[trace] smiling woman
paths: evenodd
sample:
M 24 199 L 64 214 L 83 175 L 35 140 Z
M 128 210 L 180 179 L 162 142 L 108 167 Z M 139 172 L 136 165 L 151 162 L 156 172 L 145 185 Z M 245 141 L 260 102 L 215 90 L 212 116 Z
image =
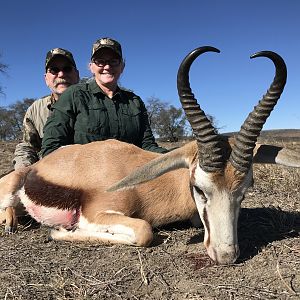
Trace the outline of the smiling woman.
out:
M 117 88 L 117 84 L 118 80 L 124 69 L 125 64 L 122 58 L 121 53 L 122 52 L 118 53 L 110 48 L 105 47 L 101 49 L 96 50 L 92 56 L 92 61 L 90 64 L 90 71 L 94 74 L 95 80 L 100 88 L 106 93 L 109 98 L 112 98 Z
M 46 123 L 44 131 L 44 136 L 42 144 L 42 156 L 46 155 L 62 146 L 70 144 L 84 144 L 96 141 L 110 139 L 115 139 L 127 142 L 135 145 L 143 149 L 155 152 L 164 153 L 168 151 L 158 146 L 155 140 L 151 130 L 145 105 L 141 98 L 132 92 L 122 89 L 118 85 L 118 81 L 124 69 L 125 65 L 123 58 L 121 45 L 116 41 L 110 38 L 101 38 L 94 43 L 92 48 L 91 61 L 89 65 L 91 73 L 94 75 L 94 80 L 72 86 L 64 92 L 60 99 L 53 107 L 53 113 Z M 61 65 L 58 70 L 60 74 L 65 66 Z

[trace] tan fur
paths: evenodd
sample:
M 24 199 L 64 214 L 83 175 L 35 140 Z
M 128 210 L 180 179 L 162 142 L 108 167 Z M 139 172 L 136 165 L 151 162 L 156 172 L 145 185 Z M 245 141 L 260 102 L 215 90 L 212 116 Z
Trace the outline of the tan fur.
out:
M 24 185 L 25 193 L 36 204 L 49 207 L 64 208 L 81 208 L 82 213 L 89 222 L 101 222 L 98 215 L 107 210 L 120 211 L 126 216 L 144 219 L 152 225 L 156 226 L 172 222 L 191 218 L 196 212 L 196 208 L 190 193 L 189 182 L 189 170 L 182 168 L 170 172 L 146 184 L 142 184 L 131 190 L 110 193 L 106 191 L 111 185 L 129 174 L 134 170 L 150 161 L 163 155 L 146 151 L 132 145 L 113 140 L 102 142 L 96 142 L 84 145 L 74 145 L 59 149 L 35 164 L 27 168 L 23 177 L 16 171 L 2 178 L 4 184 L 0 190 L 1 195 L 10 193 L 14 194 Z M 190 145 L 183 147 L 183 151 L 188 154 L 191 160 L 196 158 L 196 145 L 193 141 Z M 176 189 L 173 188 L 172 182 L 176 184 Z M 175 156 L 180 154 L 174 151 Z
M 245 174 L 240 172 L 237 170 L 228 162 L 225 168 L 222 172 L 215 172 L 212 176 L 214 181 L 216 185 L 219 189 L 223 189 L 233 191 L 240 185 L 243 180 L 245 176 Z

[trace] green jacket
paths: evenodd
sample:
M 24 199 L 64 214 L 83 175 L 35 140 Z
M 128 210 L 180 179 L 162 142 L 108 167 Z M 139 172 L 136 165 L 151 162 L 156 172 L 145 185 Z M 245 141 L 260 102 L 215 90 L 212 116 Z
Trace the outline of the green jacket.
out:
M 140 97 L 131 92 L 119 89 L 112 99 L 108 98 L 99 87 L 94 80 L 87 83 L 77 84 L 70 87 L 61 95 L 59 100 L 53 106 L 53 114 L 49 117 L 44 129 L 44 135 L 42 143 L 41 155 L 45 156 L 51 152 L 62 146 L 72 144 L 85 144 L 90 142 L 104 140 L 112 138 L 133 144 L 143 149 L 155 152 L 164 153 L 168 151 L 158 146 L 155 140 L 150 127 L 147 112 L 144 104 Z

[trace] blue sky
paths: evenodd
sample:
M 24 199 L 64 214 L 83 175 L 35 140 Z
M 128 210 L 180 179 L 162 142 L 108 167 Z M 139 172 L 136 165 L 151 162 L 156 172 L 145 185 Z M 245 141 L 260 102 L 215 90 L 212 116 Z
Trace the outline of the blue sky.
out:
M 37 98 L 50 93 L 43 79 L 45 54 L 48 50 L 55 47 L 65 48 L 73 52 L 81 77 L 91 76 L 88 67 L 92 44 L 98 38 L 108 36 L 116 39 L 122 44 L 126 67 L 120 81 L 121 85 L 131 89 L 145 101 L 152 96 L 180 108 L 176 85 L 177 70 L 182 60 L 188 52 L 199 46 L 208 45 L 221 49 L 221 53 L 207 53 L 198 58 L 192 66 L 190 74 L 191 87 L 202 108 L 205 112 L 214 116 L 223 132 L 239 130 L 244 120 L 266 91 L 274 76 L 274 67 L 271 61 L 266 58 L 249 59 L 250 55 L 261 50 L 273 50 L 285 59 L 288 70 L 288 81 L 284 92 L 263 129 L 300 128 L 300 101 L 299 97 L 300 81 L 300 0 L 254 0 L 250 1 L 234 0 L 221 1 L 213 0 L 206 1 L 198 0 L 162 0 L 144 1 L 140 0 L 106 1 L 42 1 L 28 0 L 26 1 L 2 1 L 0 24 L 1 31 L 0 48 L 2 62 L 8 65 L 7 76 L 0 75 L 0 83 L 3 87 L 7 97 L 0 97 L 0 106 L 5 106 L 26 98 Z

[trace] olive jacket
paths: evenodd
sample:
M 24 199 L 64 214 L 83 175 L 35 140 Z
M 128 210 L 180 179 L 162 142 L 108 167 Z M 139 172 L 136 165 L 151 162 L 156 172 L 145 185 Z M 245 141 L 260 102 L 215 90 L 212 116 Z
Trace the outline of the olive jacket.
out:
M 43 157 L 62 146 L 72 144 L 84 144 L 95 141 L 99 141 L 109 139 L 117 139 L 124 142 L 131 143 L 145 150 L 162 153 L 169 152 L 165 149 L 160 147 L 156 143 L 149 124 L 148 115 L 144 104 L 140 97 L 129 91 L 118 88 L 117 92 L 112 99 L 108 98 L 99 87 L 94 79 L 89 82 L 77 84 L 70 87 L 61 95 L 59 100 L 53 106 L 53 114 L 49 117 L 44 129 L 44 136 L 42 142 L 41 154 Z

